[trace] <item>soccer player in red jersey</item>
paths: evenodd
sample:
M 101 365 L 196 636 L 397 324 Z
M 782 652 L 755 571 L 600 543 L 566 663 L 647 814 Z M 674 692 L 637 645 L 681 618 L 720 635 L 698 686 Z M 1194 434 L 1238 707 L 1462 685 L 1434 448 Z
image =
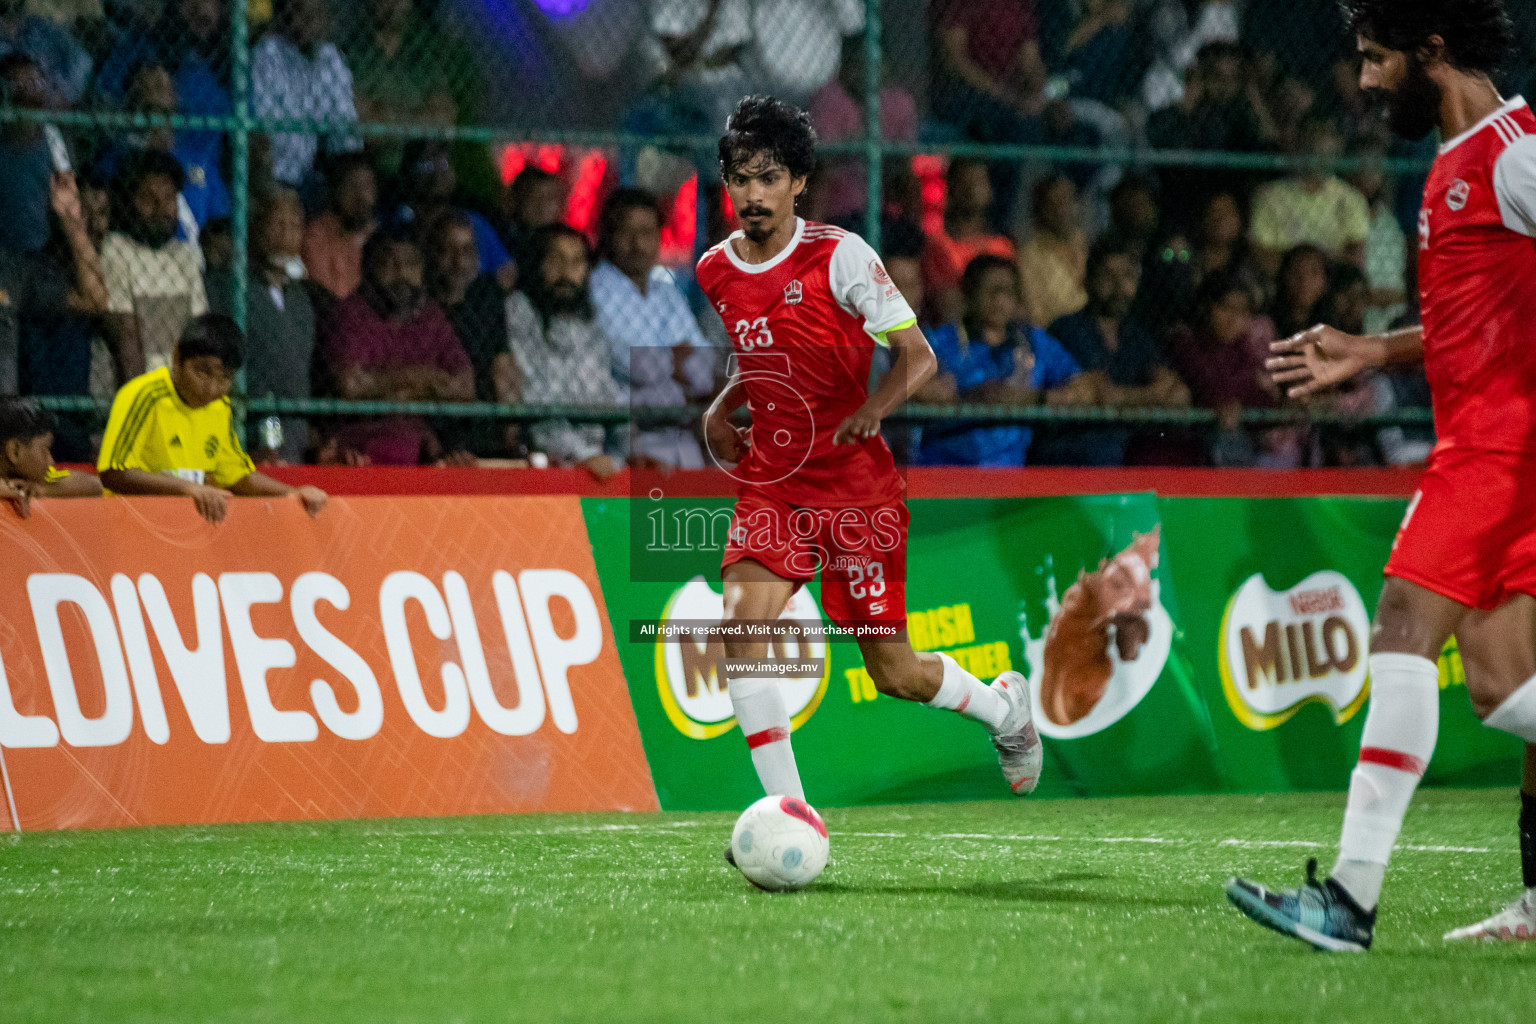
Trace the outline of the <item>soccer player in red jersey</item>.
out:
M 1512 31 L 1501 0 L 1345 0 L 1362 59 L 1361 88 L 1387 98 L 1393 129 L 1405 138 L 1422 139 L 1437 126 L 1444 141 L 1427 184 L 1420 219 L 1418 267 L 1423 327 L 1362 338 L 1320 326 L 1277 345 L 1269 369 L 1298 398 L 1349 378 L 1369 367 L 1423 359 L 1431 386 L 1438 441 L 1393 547 L 1377 611 L 1370 656 L 1372 698 L 1350 787 L 1339 858 L 1329 877 L 1319 883 L 1311 861 L 1305 887 L 1277 892 L 1238 878 L 1227 883 L 1230 900 L 1257 922 L 1326 950 L 1362 951 L 1370 947 L 1384 871 L 1413 793 L 1435 748 L 1439 708 L 1438 656 L 1450 636 L 1457 636 L 1473 707 L 1486 724 L 1528 742 L 1520 830 L 1526 893 L 1502 913 L 1446 938 L 1536 938 L 1536 661 L 1536 517 L 1531 503 L 1536 491 L 1536 305 L 1536 118 L 1523 99 L 1502 99 L 1490 78 L 1511 46 Z
M 712 455 L 729 464 L 740 485 L 722 565 L 726 659 L 764 659 L 768 643 L 747 636 L 743 624 L 776 621 L 796 591 L 822 572 L 822 606 L 834 624 L 854 632 L 869 674 L 881 693 L 957 712 L 988 728 L 1011 791 L 1027 795 L 1037 784 L 1043 757 L 1023 676 L 1007 671 L 987 686 L 945 653 L 916 653 L 907 640 L 904 577 L 907 521 L 902 483 L 879 425 L 936 371 L 936 359 L 911 310 L 870 245 L 853 233 L 796 217 L 795 205 L 815 164 L 815 134 L 806 112 L 772 98 L 753 95 L 738 104 L 719 143 L 720 166 L 741 227 L 698 262 L 698 282 L 732 334 L 735 374 L 703 419 Z M 790 743 L 790 721 L 775 678 L 747 673 L 728 675 L 728 693 L 766 793 L 805 798 Z M 890 347 L 893 363 L 872 395 L 867 387 L 876 344 Z M 736 427 L 730 417 L 746 404 L 752 427 Z

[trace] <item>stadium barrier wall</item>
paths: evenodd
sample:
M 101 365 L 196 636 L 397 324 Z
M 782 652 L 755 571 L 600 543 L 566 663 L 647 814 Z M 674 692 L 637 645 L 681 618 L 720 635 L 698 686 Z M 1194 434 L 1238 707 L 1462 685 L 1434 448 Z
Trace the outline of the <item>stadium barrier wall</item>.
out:
M 720 614 L 718 537 L 668 553 L 676 575 L 650 583 L 636 576 L 632 515 L 649 504 L 610 494 L 611 480 L 595 496 L 341 497 L 312 522 L 291 502 L 238 500 L 222 527 L 204 525 L 181 498 L 38 503 L 30 520 L 0 519 L 0 750 L 8 794 L 0 825 L 17 808 L 22 829 L 278 819 L 600 809 L 737 809 L 757 796 L 757 784 L 707 651 L 637 637 L 647 622 Z M 1399 474 L 1337 475 L 1332 497 L 1282 495 L 1321 482 L 1311 474 L 1163 475 L 1178 496 L 1130 490 L 1134 473 L 1023 473 L 914 478 L 912 492 L 968 487 L 991 498 L 913 498 L 907 592 L 910 633 L 919 648 L 947 651 L 980 676 L 1017 668 L 1049 710 L 1039 717 L 1048 755 L 1040 796 L 1343 788 L 1354 764 L 1368 691 L 1364 649 L 1383 564 L 1406 503 Z M 851 643 L 831 642 L 820 677 L 785 681 L 806 788 L 823 805 L 1004 796 L 990 749 L 971 723 L 877 695 Z M 1519 741 L 1481 727 L 1469 707 L 1454 646 L 1442 658 L 1441 732 L 1429 783 L 1506 785 L 1518 777 Z M 1082 613 L 1086 593 L 1102 583 L 1102 561 L 1125 552 L 1151 564 L 1145 603 L 1108 625 Z M 454 471 L 424 471 L 381 482 L 373 473 L 290 471 L 333 489 L 453 489 Z M 812 585 L 790 610 L 796 617 L 819 618 L 820 587 Z M 528 490 L 551 478 L 534 471 L 516 482 Z
M 576 497 L 502 499 L 466 497 L 338 498 L 314 521 L 293 501 L 237 500 L 217 528 L 195 517 L 184 498 L 37 503 L 29 521 L 0 515 L 0 741 L 9 825 L 20 830 L 254 820 L 657 808 L 656 801 Z

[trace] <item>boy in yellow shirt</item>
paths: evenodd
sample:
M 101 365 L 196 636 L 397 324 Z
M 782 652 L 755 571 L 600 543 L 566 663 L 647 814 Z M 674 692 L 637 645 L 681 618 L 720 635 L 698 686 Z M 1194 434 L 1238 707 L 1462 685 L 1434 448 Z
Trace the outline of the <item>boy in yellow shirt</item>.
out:
M 0 499 L 11 502 L 20 518 L 27 518 L 30 513 L 30 501 L 35 498 L 95 497 L 103 494 L 99 479 L 88 473 L 72 473 L 56 468 L 52 463 L 51 448 L 56 424 L 51 413 L 30 401 L 11 397 L 0 398 Z
M 256 471 L 237 434 L 228 397 L 235 374 L 243 363 L 243 334 L 231 318 L 209 313 L 191 320 L 178 342 L 172 367 L 151 371 L 124 384 L 115 397 L 97 463 L 103 485 L 115 494 L 191 496 L 198 513 L 212 524 L 224 520 L 228 496 L 297 497 L 311 516 L 317 515 L 327 502 L 327 495 L 315 486 L 292 487 Z

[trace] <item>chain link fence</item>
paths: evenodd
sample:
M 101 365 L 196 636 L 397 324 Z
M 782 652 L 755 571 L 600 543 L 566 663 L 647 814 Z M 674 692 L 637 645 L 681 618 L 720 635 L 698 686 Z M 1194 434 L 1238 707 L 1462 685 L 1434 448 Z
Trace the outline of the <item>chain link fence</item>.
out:
M 707 461 L 692 426 L 727 370 L 725 330 L 691 282 L 695 257 L 731 230 L 713 145 L 740 96 L 768 91 L 808 108 L 823 144 L 800 213 L 864 233 L 929 328 L 943 371 L 887 434 L 902 459 L 917 464 L 987 462 L 981 432 L 1015 431 L 1030 464 L 1354 465 L 1421 461 L 1433 439 L 1421 374 L 1382 374 L 1303 406 L 1285 401 L 1258 373 L 1267 341 L 1321 321 L 1355 332 L 1414 322 L 1417 203 L 1434 147 L 1398 144 L 1357 87 L 1357 63 L 1331 0 L 359 0 L 0 0 L 0 391 L 36 395 L 62 412 L 58 457 L 91 461 L 106 402 L 125 379 L 168 364 L 185 323 L 210 310 L 245 326 L 249 350 L 238 396 L 253 452 L 266 459 L 380 464 L 530 460 L 610 468 L 628 461 L 689 466 Z M 1536 70 L 1536 5 L 1511 5 L 1520 45 L 1501 86 L 1518 93 Z

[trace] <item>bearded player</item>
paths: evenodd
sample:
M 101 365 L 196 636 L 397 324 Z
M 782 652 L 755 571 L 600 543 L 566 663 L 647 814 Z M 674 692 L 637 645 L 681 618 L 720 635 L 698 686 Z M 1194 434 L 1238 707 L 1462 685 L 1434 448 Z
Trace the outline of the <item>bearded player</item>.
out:
M 1259 923 L 1325 950 L 1360 951 L 1370 948 L 1383 876 L 1409 802 L 1434 750 L 1438 725 L 1438 655 L 1453 633 L 1464 658 L 1469 696 L 1483 724 L 1515 735 L 1528 742 L 1520 844 L 1527 892 L 1504 912 L 1446 938 L 1530 938 L 1536 935 L 1536 740 L 1536 393 L 1536 151 L 1536 120 L 1523 99 L 1503 100 L 1490 78 L 1511 46 L 1512 30 L 1500 0 L 1345 0 L 1362 57 L 1361 88 L 1387 98 L 1395 132 L 1419 140 L 1438 126 L 1443 143 L 1426 187 L 1420 221 L 1421 328 L 1362 338 L 1319 327 L 1276 345 L 1270 372 L 1298 398 L 1351 377 L 1366 368 L 1423 359 L 1433 394 L 1438 441 L 1389 557 L 1371 644 L 1372 695 L 1357 766 L 1352 775 L 1338 862 L 1320 883 L 1310 862 L 1306 886 L 1277 893 L 1239 878 L 1228 882 L 1228 899 Z
M 986 685 L 944 653 L 916 653 L 907 640 L 904 580 L 907 515 L 902 481 L 880 432 L 881 422 L 933 375 L 937 361 L 911 310 L 871 247 L 856 234 L 797 218 L 794 207 L 815 164 L 815 134 L 807 113 L 771 97 L 753 96 L 739 102 L 718 145 L 722 175 L 742 228 L 701 257 L 697 280 L 732 334 L 736 371 L 703 420 L 712 455 L 730 464 L 740 485 L 722 565 L 727 659 L 763 659 L 768 644 L 735 635 L 743 623 L 776 621 L 797 589 L 822 572 L 822 604 L 832 622 L 854 633 L 871 678 L 881 693 L 957 713 L 982 723 L 992 736 L 1006 781 L 1019 796 L 1035 789 L 1043 760 L 1024 679 L 1010 671 Z M 765 793 L 805 798 L 790 742 L 790 720 L 775 677 L 727 672 L 728 693 Z M 890 348 L 891 366 L 872 395 L 866 387 L 876 344 Z M 751 413 L 751 428 L 735 426 L 730 417 L 745 404 Z

